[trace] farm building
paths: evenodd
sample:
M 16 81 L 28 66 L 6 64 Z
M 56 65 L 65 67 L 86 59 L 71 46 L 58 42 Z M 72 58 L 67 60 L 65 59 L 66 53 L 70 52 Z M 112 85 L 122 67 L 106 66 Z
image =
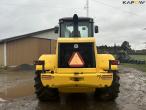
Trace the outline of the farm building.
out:
M 54 28 L 50 28 L 52 29 L 48 29 L 31 33 L 23 35 L 13 37 L 1 40 L 0 41 L 0 66 L 15 66 L 23 64 L 32 64 L 34 60 L 37 60 L 41 54 L 47 54 L 51 53 L 51 54 L 55 53 L 56 47 L 56 40 L 58 36 L 59 35 L 54 33 Z

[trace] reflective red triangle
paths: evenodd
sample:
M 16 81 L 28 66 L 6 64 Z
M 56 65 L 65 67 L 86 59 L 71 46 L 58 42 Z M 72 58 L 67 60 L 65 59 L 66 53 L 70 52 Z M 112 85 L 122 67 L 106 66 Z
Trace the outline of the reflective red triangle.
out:
M 74 52 L 69 60 L 68 64 L 69 64 L 70 67 L 83 67 L 85 63 L 84 62 L 84 61 L 81 56 L 79 52 Z

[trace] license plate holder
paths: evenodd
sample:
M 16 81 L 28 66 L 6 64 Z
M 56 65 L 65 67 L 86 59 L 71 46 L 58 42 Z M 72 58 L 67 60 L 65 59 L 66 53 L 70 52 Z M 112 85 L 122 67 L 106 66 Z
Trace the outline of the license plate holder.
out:
M 71 77 L 70 80 L 75 81 L 79 81 L 84 80 L 84 77 Z

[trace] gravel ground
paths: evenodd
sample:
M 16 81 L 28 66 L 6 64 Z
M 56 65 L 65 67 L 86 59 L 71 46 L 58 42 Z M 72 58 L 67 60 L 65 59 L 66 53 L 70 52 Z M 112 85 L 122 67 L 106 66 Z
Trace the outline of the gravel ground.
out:
M 61 97 L 61 100 L 56 102 L 50 102 L 42 103 L 38 101 L 33 92 L 34 92 L 33 87 L 33 81 L 29 79 L 33 79 L 33 74 L 28 74 L 28 73 L 21 75 L 23 74 L 18 75 L 16 72 L 16 75 L 7 75 L 7 79 L 9 79 L 8 81 L 4 80 L 5 75 L 4 74 L 0 74 L 0 87 L 4 88 L 2 87 L 4 81 L 9 85 L 6 90 L 12 91 L 16 94 L 11 96 L 12 92 L 8 92 L 6 96 L 4 97 L 2 91 L 3 93 L 5 89 L 0 89 L 0 110 L 146 110 L 146 73 L 144 73 L 135 69 L 131 68 L 122 68 L 121 66 L 120 73 L 120 92 L 119 97 L 114 101 L 116 102 L 101 102 L 94 100 L 93 94 L 81 94 L 66 96 Z M 26 89 L 22 90 L 23 89 L 19 86 L 26 87 L 23 85 L 27 85 Z M 27 89 L 29 89 L 29 90 L 26 95 L 22 92 L 26 93 Z

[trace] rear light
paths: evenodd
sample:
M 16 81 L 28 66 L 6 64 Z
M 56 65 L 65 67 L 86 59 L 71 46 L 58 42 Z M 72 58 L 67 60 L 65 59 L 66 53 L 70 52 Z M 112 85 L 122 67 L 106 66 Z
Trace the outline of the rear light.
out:
M 119 65 L 121 63 L 117 60 L 111 60 L 108 62 L 112 65 Z
M 41 60 L 37 61 L 34 61 L 35 68 L 37 65 L 41 65 L 42 67 L 42 72 L 45 72 L 45 61 Z
M 119 65 L 121 63 L 117 60 L 109 60 L 109 70 L 107 71 L 111 72 L 112 70 L 111 66 L 114 65 Z
M 45 62 L 42 60 L 38 60 L 40 61 L 34 61 L 34 65 L 44 65 Z

